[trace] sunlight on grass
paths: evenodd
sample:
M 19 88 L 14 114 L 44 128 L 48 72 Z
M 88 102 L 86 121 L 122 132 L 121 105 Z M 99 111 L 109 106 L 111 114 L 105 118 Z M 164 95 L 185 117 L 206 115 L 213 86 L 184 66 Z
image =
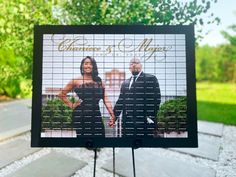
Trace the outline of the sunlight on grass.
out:
M 236 104 L 236 84 L 222 83 L 213 83 L 205 82 L 203 83 L 197 83 L 197 100 L 200 101 L 204 101 L 221 103 L 232 104 Z
M 198 119 L 216 122 L 218 122 L 231 125 L 236 125 L 236 84 L 220 83 L 197 83 L 197 103 L 198 115 Z

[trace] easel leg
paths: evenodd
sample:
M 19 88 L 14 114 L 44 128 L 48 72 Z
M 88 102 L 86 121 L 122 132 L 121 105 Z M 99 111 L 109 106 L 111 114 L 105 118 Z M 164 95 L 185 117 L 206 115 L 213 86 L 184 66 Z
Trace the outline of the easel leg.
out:
M 97 176 L 96 175 L 96 166 L 97 152 L 97 148 L 95 148 L 94 151 L 94 168 L 93 177 Z
M 134 148 L 132 146 L 132 153 L 133 167 L 133 171 L 134 177 L 136 177 L 135 164 L 134 152 Z
M 113 177 L 115 177 L 115 147 L 113 147 Z

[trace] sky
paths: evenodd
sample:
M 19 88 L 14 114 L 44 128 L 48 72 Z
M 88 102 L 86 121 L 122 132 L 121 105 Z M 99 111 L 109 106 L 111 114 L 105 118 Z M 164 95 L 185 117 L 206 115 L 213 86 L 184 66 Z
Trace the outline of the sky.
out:
M 234 0 L 218 0 L 218 2 L 211 7 L 210 12 L 212 12 L 218 17 L 221 19 L 221 23 L 218 25 L 205 25 L 204 28 L 205 31 L 210 31 L 199 43 L 200 45 L 204 45 L 207 44 L 211 46 L 215 46 L 226 42 L 222 35 L 221 35 L 220 31 L 225 30 L 227 30 L 227 27 L 233 24 L 236 24 L 236 1 Z

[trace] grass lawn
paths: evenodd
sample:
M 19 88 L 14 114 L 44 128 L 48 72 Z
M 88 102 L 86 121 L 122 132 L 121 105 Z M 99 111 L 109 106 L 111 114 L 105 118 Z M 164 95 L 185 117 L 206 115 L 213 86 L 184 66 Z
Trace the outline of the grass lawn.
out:
M 211 83 L 203 82 L 201 83 L 197 83 L 197 101 L 198 119 L 203 120 L 211 121 L 215 122 L 219 122 L 230 125 L 236 125 L 236 84 L 222 83 Z

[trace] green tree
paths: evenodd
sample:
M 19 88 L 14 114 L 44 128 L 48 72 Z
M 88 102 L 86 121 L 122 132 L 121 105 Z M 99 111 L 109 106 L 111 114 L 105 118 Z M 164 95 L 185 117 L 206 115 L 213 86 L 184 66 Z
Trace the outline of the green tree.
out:
M 0 15 L 0 47 L 3 53 L 0 55 L 6 57 L 5 59 L 8 60 L 8 58 L 5 54 L 6 51 L 13 51 L 17 61 L 19 60 L 20 66 L 15 69 L 22 77 L 22 81 L 25 80 L 30 83 L 32 68 L 33 31 L 33 26 L 36 24 L 57 24 L 61 23 L 66 24 L 145 24 L 151 25 L 162 24 L 189 24 L 193 23 L 198 25 L 202 25 L 212 23 L 219 22 L 218 18 L 211 14 L 209 18 L 203 20 L 200 16 L 202 14 L 207 14 L 211 4 L 216 2 L 218 0 L 203 0 L 201 1 L 193 0 L 189 2 L 180 2 L 176 0 L 124 0 L 81 0 L 59 1 L 37 0 L 38 1 L 24 0 L 18 0 L 8 1 L 0 0 L 0 6 L 1 10 Z M 4 91 L 0 92 L 0 94 L 7 93 Z M 1 90 L 5 90 L 2 87 L 3 83 L 1 86 Z M 6 71 L 1 70 L 1 73 Z
M 234 34 L 232 34 L 226 31 L 222 31 L 222 35 L 227 39 L 228 43 L 222 46 L 222 59 L 219 67 L 223 68 L 222 69 L 222 73 L 225 76 L 223 81 L 225 81 L 236 82 L 236 35 Z M 235 33 L 236 31 L 236 25 L 233 25 L 228 28 L 231 30 Z
M 200 81 L 207 81 L 228 82 L 236 82 L 236 35 L 233 34 L 226 31 L 222 31 L 222 34 L 228 42 L 215 47 L 205 46 L 197 47 L 196 54 L 196 70 L 197 80 Z M 236 32 L 236 25 L 233 25 L 228 28 L 230 29 L 234 32 Z
M 58 20 L 53 17 L 52 10 L 52 2 L 45 0 L 39 0 L 35 1 L 29 0 L 18 0 L 8 1 L 0 0 L 0 10 L 1 8 L 0 17 L 0 56 L 2 57 L 0 61 L 1 69 L 0 71 L 3 78 L 7 73 L 16 72 L 19 76 L 21 81 L 24 82 L 31 83 L 32 64 L 32 60 L 33 52 L 32 54 L 33 46 L 33 29 L 34 25 L 39 24 L 58 24 Z M 14 87 L 22 84 L 15 84 L 16 81 L 9 81 L 13 79 L 12 77 L 7 77 L 6 83 L 11 84 L 7 87 Z M 17 67 L 12 68 L 3 60 L 11 60 L 17 63 Z M 0 94 L 9 94 L 3 86 L 7 84 L 1 82 L 1 86 Z M 18 86 L 18 93 L 7 95 L 15 97 L 21 93 L 22 89 Z M 10 56 L 6 55 L 6 52 L 9 52 Z M 31 85 L 30 83 L 26 85 Z M 12 55 L 11 53 L 15 53 Z
M 28 95 L 26 94 L 30 92 L 30 82 L 25 79 L 21 70 L 18 69 L 22 66 L 22 63 L 23 59 L 15 56 L 14 51 L 9 49 L 8 50 L 2 49 L 0 49 L 0 73 L 1 71 L 0 78 L 0 94 L 9 96 L 10 97 L 14 97 Z
M 220 76 L 220 72 L 218 67 L 220 58 L 219 56 L 221 55 L 220 52 L 219 47 L 211 47 L 207 45 L 204 46 L 196 48 L 196 75 L 197 81 L 219 81 L 221 80 Z
M 207 13 L 212 3 L 216 3 L 218 0 L 203 0 L 200 2 L 196 0 L 193 0 L 189 2 L 182 2 L 175 0 L 121 0 L 93 0 L 89 1 L 85 0 L 73 0 L 61 4 L 59 8 L 61 13 L 58 13 L 58 17 L 62 19 L 65 24 L 142 24 L 151 25 L 164 24 L 168 25 L 173 24 L 195 24 L 202 25 L 212 23 L 219 23 L 219 18 L 215 17 L 214 14 L 210 14 L 210 18 L 206 19 L 199 18 L 201 14 Z

